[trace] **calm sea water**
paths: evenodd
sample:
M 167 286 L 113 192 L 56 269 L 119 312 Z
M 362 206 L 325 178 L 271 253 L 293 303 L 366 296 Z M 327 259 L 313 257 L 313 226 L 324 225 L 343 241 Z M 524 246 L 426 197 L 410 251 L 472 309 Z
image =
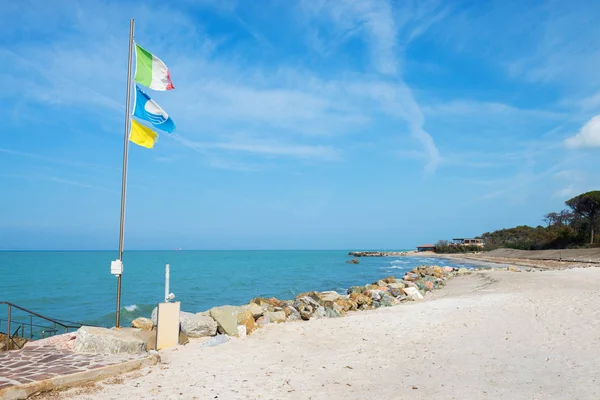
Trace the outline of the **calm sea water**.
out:
M 171 266 L 171 289 L 184 311 L 199 312 L 215 306 L 228 304 L 235 305 L 243 304 L 258 296 L 292 299 L 298 293 L 313 290 L 334 290 L 343 291 L 350 286 L 365 284 L 390 275 L 401 276 L 408 270 L 420 264 L 441 264 L 441 260 L 413 257 L 361 258 L 359 265 L 347 264 L 347 251 L 129 251 L 124 253 L 124 270 L 122 288 L 122 325 L 129 324 L 131 320 L 139 316 L 149 316 L 156 303 L 164 299 L 164 267 L 168 262 Z M 0 252 L 0 301 L 8 301 L 50 317 L 105 326 L 114 326 L 116 299 L 116 278 L 110 274 L 110 261 L 116 258 L 116 251 L 99 252 Z M 6 307 L 0 305 L 0 332 L 5 325 Z M 455 265 L 445 260 L 444 265 Z

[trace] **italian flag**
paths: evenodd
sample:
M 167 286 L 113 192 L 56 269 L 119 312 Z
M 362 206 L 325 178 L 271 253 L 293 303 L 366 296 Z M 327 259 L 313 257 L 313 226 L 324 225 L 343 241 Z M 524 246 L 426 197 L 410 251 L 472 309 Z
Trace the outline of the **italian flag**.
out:
M 137 44 L 136 45 L 136 70 L 134 80 L 142 85 L 154 90 L 162 91 L 174 89 L 167 66 L 158 58 Z

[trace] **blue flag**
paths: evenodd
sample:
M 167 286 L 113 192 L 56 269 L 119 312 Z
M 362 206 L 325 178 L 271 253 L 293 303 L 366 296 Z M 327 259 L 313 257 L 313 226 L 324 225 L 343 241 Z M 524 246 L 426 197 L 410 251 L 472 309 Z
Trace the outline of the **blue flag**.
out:
M 156 128 L 169 133 L 173 132 L 175 128 L 175 125 L 173 121 L 165 111 L 154 101 L 136 85 L 136 96 L 133 116 L 150 123 Z

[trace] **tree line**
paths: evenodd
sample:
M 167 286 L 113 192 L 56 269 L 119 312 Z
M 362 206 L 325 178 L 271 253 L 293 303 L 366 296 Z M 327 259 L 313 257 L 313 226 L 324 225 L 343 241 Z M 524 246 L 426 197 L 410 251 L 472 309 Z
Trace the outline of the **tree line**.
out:
M 565 202 L 567 208 L 558 212 L 552 212 L 545 215 L 543 219 L 547 225 L 538 227 L 523 226 L 484 233 L 481 237 L 485 242 L 485 250 L 493 250 L 501 247 L 528 250 L 559 249 L 567 248 L 590 247 L 598 245 L 595 235 L 600 218 L 600 191 L 590 191 L 571 198 Z

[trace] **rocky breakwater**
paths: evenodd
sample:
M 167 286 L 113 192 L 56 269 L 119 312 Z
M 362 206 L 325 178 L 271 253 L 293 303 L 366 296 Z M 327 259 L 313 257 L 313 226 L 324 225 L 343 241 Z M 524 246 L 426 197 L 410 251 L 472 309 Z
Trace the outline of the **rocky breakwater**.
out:
M 225 305 L 198 313 L 180 312 L 180 332 L 191 338 L 216 336 L 215 343 L 224 341 L 218 338 L 237 337 L 245 337 L 260 328 L 270 324 L 326 318 L 335 318 L 344 316 L 349 312 L 393 306 L 405 302 L 422 300 L 428 292 L 444 287 L 448 278 L 458 275 L 470 274 L 471 272 L 465 268 L 430 266 L 420 266 L 406 273 L 401 279 L 391 276 L 363 286 L 352 286 L 344 293 L 329 291 L 322 292 L 312 291 L 299 294 L 294 299 L 282 300 L 275 298 L 254 298 L 247 305 L 237 306 Z M 134 321 L 134 326 L 141 329 L 153 330 L 156 323 L 156 308 L 151 319 L 143 318 Z
M 370 251 L 353 251 L 348 253 L 349 256 L 356 257 L 378 257 L 399 256 L 403 256 L 407 255 L 407 251 L 393 252 Z

